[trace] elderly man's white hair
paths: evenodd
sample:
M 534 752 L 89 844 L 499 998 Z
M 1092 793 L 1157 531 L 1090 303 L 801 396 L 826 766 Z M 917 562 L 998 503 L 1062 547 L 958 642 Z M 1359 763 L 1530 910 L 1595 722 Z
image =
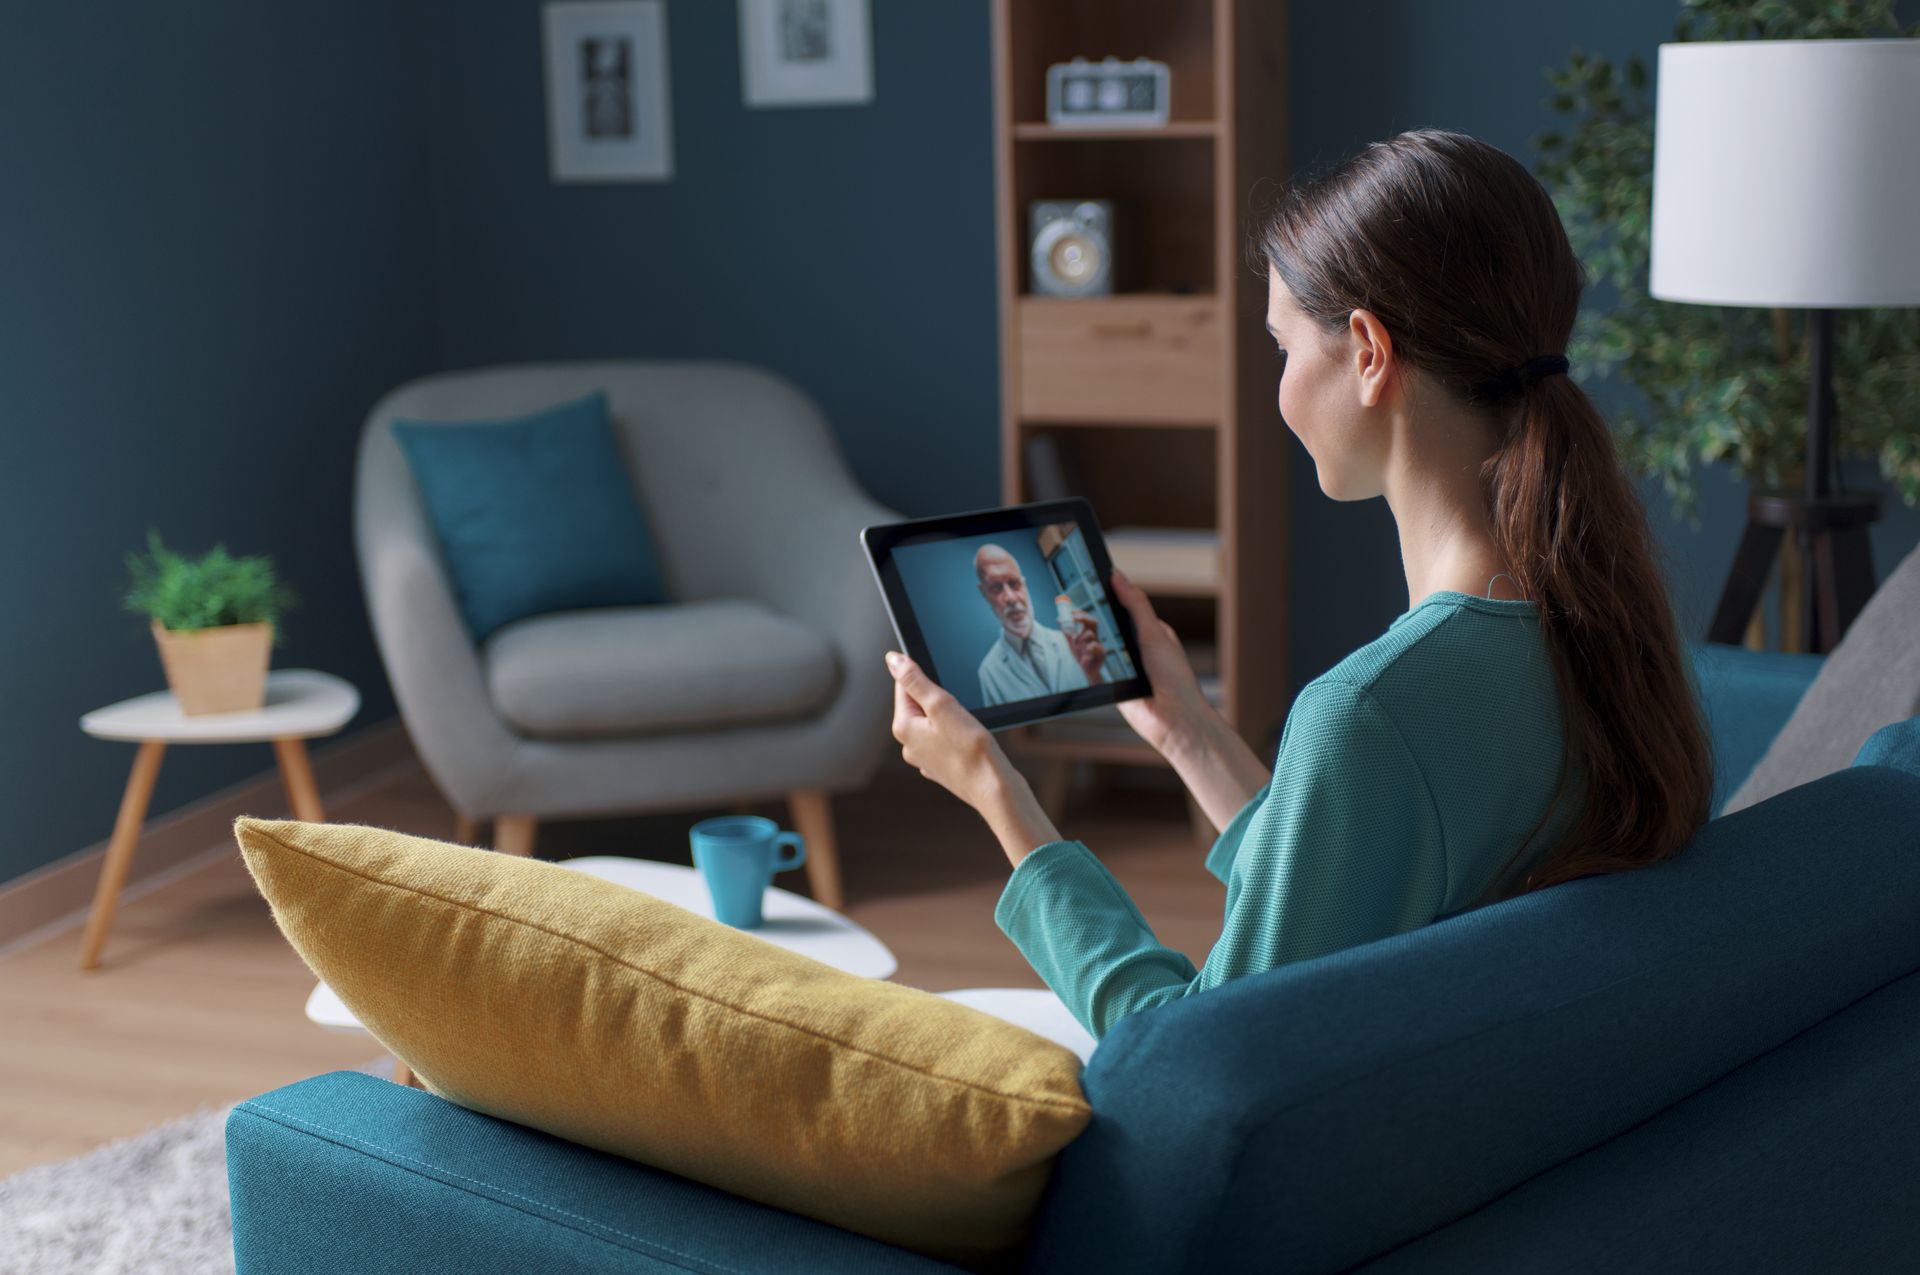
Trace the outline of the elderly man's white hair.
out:
M 1012 564 L 1019 570 L 1018 562 L 1010 552 L 995 544 L 989 543 L 981 546 L 974 555 L 974 566 L 977 578 L 983 576 L 985 563 L 994 559 L 1003 559 Z

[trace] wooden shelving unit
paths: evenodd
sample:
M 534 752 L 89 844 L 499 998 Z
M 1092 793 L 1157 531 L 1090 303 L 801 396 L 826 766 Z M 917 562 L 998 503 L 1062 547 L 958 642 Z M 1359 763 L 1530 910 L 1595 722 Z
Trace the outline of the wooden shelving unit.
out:
M 1258 183 L 1280 180 L 1286 172 L 1285 0 L 993 0 L 993 53 L 1002 375 L 1003 494 L 1010 504 L 1038 498 L 1024 458 L 1036 431 L 1047 431 L 1107 529 L 1211 531 L 1218 539 L 1211 559 L 1156 553 L 1157 568 L 1132 572 L 1185 641 L 1227 717 L 1255 748 L 1270 748 L 1286 712 L 1286 431 L 1273 402 L 1277 365 L 1264 348 L 1265 279 L 1245 264 Z M 1106 298 L 1066 299 L 1031 294 L 1027 261 L 1028 206 L 1034 199 L 1112 199 L 1122 211 L 1115 255 L 1130 258 L 1126 289 Z M 1045 123 L 1045 69 L 1054 62 L 1109 56 L 1154 58 L 1170 66 L 1170 123 L 1163 128 L 1056 128 Z M 1074 760 L 1160 764 L 1125 728 L 1114 709 L 1014 731 L 1013 748 L 1063 765 Z

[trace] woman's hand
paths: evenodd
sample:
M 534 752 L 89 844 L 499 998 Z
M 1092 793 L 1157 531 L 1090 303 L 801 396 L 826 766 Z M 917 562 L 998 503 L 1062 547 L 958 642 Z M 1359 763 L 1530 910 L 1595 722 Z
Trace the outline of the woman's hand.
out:
M 1172 628 L 1154 614 L 1146 596 L 1117 569 L 1113 573 L 1114 592 L 1131 615 L 1141 640 L 1143 662 L 1154 691 L 1152 697 L 1121 702 L 1119 706 L 1128 723 L 1169 761 L 1214 827 L 1224 829 L 1233 816 L 1267 784 L 1272 774 L 1225 718 L 1206 701 L 1190 664 Z
M 1118 706 L 1127 723 L 1148 743 L 1165 756 L 1192 740 L 1213 710 L 1206 701 L 1185 651 L 1171 626 L 1156 616 L 1146 595 L 1117 568 L 1112 573 L 1113 592 L 1130 614 L 1139 639 L 1146 673 L 1154 691 L 1151 697 L 1123 701 Z
M 990 794 L 1004 755 L 993 735 L 951 694 L 939 686 L 913 661 L 901 653 L 889 651 L 885 659 L 895 682 L 895 707 L 892 730 L 907 763 L 975 809 L 980 809 Z
M 1011 765 L 993 735 L 947 691 L 935 684 L 914 661 L 897 652 L 888 652 L 886 662 L 895 682 L 895 710 L 892 729 L 907 763 L 981 813 L 1015 867 L 1032 850 L 1060 838 L 1058 832 L 1042 810 L 1025 780 Z

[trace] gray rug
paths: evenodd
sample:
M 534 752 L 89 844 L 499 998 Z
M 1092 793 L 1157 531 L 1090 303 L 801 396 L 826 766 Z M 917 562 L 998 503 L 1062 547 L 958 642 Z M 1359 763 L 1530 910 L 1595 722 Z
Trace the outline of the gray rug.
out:
M 0 1182 L 0 1275 L 230 1275 L 234 1271 L 224 1141 L 228 1105 L 206 1107 L 139 1135 L 113 1142 L 71 1160 L 27 1169 Z M 356 1069 L 384 1077 L 390 1075 L 391 1060 L 385 1057 Z

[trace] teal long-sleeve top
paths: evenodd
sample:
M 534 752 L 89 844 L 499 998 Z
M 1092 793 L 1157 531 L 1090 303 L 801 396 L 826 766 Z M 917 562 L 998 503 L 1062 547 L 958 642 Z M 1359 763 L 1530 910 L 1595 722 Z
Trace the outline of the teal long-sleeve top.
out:
M 1187 956 L 1162 944 L 1125 890 L 1085 845 L 1072 839 L 1047 842 L 1019 861 L 996 907 L 996 922 L 1081 1023 L 1098 1038 L 1126 1016 L 1245 975 L 1417 928 L 1474 904 L 1497 875 L 1503 883 L 1525 870 L 1566 826 L 1568 801 L 1511 867 L 1501 872 L 1551 803 L 1563 754 L 1559 698 L 1551 659 L 1532 603 L 1437 592 L 1394 620 L 1386 632 L 1301 689 L 1285 723 L 1271 779 L 1229 822 L 1207 855 L 1204 867 L 1228 887 L 1222 933 L 1199 970 Z

